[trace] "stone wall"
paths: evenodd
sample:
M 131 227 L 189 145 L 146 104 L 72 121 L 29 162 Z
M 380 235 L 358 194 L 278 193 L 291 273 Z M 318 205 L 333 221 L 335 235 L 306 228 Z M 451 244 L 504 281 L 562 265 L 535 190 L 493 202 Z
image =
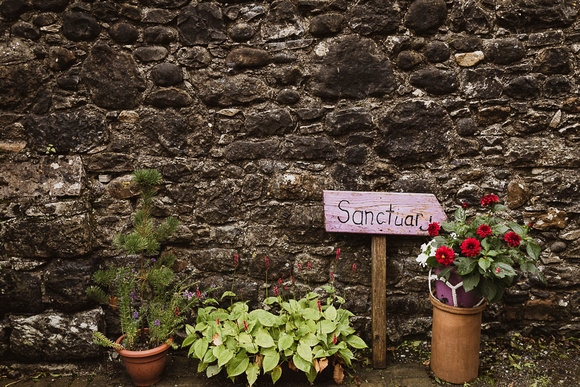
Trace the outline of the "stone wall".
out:
M 450 214 L 462 201 L 476 205 L 482 194 L 498 194 L 515 221 L 533 223 L 533 234 L 543 246 L 542 269 L 550 284 L 544 288 L 536 278 L 521 278 L 502 303 L 487 308 L 484 329 L 489 334 L 516 332 L 580 335 L 580 236 L 579 219 L 580 113 L 578 56 L 580 49 L 579 5 L 571 0 L 375 0 L 215 1 L 169 0 L 81 1 L 67 0 L 1 0 L 0 9 L 0 355 L 6 359 L 68 361 L 97 355 L 89 336 L 111 318 L 83 295 L 93 270 L 121 258 L 112 245 L 112 235 L 127 230 L 137 200 L 129 180 L 134 168 L 158 168 L 166 178 L 154 211 L 158 217 L 173 215 L 182 223 L 167 247 L 177 251 L 179 273 L 193 276 L 201 288 L 212 283 L 230 287 L 235 252 L 241 261 L 236 283 L 247 300 L 263 298 L 264 256 L 270 257 L 272 279 L 293 277 L 314 287 L 325 284 L 332 270 L 367 341 L 370 324 L 370 236 L 326 233 L 323 225 L 322 189 L 434 193 Z M 395 343 L 412 336 L 429 335 L 431 308 L 427 298 L 426 276 L 414 261 L 423 238 L 388 237 L 388 338 Z M 334 260 L 337 247 L 343 251 L 339 261 Z

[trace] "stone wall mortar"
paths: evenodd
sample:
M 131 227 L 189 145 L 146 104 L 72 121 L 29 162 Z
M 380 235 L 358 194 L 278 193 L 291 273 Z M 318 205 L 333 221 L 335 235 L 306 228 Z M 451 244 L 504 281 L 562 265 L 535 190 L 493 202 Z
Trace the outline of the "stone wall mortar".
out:
M 263 258 L 269 256 L 273 279 L 294 276 L 301 284 L 324 285 L 333 271 L 360 328 L 370 328 L 370 236 L 325 233 L 322 207 L 323 189 L 434 193 L 450 214 L 462 201 L 476 205 L 482 194 L 495 193 L 507 204 L 514 220 L 533 224 L 533 234 L 543 247 L 542 270 L 550 283 L 544 288 L 533 278 L 521 278 L 502 303 L 487 308 L 485 329 L 490 335 L 509 331 L 574 335 L 580 334 L 579 281 L 580 276 L 579 185 L 578 181 L 580 110 L 578 90 L 580 39 L 579 7 L 573 2 L 407 0 L 403 1 L 364 0 L 226 1 L 155 0 L 137 1 L 1 0 L 0 5 L 0 285 L 0 354 L 35 361 L 38 354 L 23 350 L 10 332 L 21 332 L 13 324 L 28 316 L 44 322 L 46 314 L 73 321 L 76 315 L 96 308 L 83 295 L 91 274 L 98 267 L 122 259 L 112 245 L 113 234 L 127 230 L 137 200 L 126 183 L 134 168 L 158 168 L 166 178 L 156 205 L 156 216 L 176 216 L 182 223 L 167 247 L 178 251 L 180 274 L 193 275 L 201 287 L 214 283 L 230 288 L 234 253 L 240 254 L 239 290 L 254 303 L 263 295 Z M 431 328 L 426 276 L 414 261 L 423 238 L 388 237 L 388 307 L 388 337 L 394 343 L 409 337 L 427 335 Z M 298 269 L 309 261 L 314 269 L 305 273 Z M 335 248 L 343 250 L 340 261 L 334 261 Z

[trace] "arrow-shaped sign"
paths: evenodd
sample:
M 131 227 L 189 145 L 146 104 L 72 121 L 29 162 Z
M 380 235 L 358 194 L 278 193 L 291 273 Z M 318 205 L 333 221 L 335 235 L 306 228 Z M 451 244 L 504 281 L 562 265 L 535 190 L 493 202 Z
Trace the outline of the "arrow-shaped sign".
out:
M 335 191 L 323 191 L 326 231 L 331 232 L 360 233 L 373 234 L 371 246 L 372 264 L 372 331 L 373 364 L 375 368 L 386 368 L 386 234 L 407 235 L 428 235 L 428 225 L 432 222 L 440 223 L 446 220 L 446 216 L 436 197 L 430 194 Z

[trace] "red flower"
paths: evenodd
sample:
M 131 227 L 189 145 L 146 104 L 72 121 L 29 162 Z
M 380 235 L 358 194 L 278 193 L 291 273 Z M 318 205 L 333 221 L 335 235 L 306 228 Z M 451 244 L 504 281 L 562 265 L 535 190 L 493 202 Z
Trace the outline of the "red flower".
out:
M 234 264 L 235 268 L 237 268 L 239 261 L 238 254 L 235 254 L 234 257 Z
M 466 208 L 469 207 L 469 203 L 465 202 L 462 202 L 461 204 L 462 208 Z
M 495 272 L 499 274 L 501 270 L 500 269 L 498 266 L 495 270 Z
M 302 266 L 299 262 L 297 265 L 299 269 L 299 271 L 302 271 Z
M 197 289 L 196 294 L 197 294 L 197 298 L 200 299 L 201 297 L 201 293 L 199 289 Z
M 248 325 L 246 321 L 244 319 L 243 324 L 244 330 L 247 331 L 248 329 Z
M 282 278 L 280 278 L 278 279 L 278 283 L 280 286 L 284 283 L 283 282 Z
M 270 269 L 269 268 L 269 260 L 267 256 L 265 256 L 265 260 L 266 270 Z
M 334 275 L 332 270 L 330 273 L 330 279 L 332 283 L 334 280 Z
M 307 266 L 308 270 L 311 270 L 311 263 L 309 262 L 307 262 Z
M 473 238 L 469 238 L 465 240 L 464 240 L 461 245 L 461 250 L 463 254 L 468 257 L 472 257 L 476 255 L 480 252 L 482 248 L 479 241 L 477 239 Z
M 333 334 L 333 338 L 332 342 L 335 346 L 337 343 L 337 339 L 336 334 Z
M 340 249 L 339 247 L 336 252 L 336 260 L 338 260 L 340 255 L 341 250 Z
M 477 233 L 479 237 L 484 238 L 492 234 L 492 230 L 490 226 L 483 224 L 484 225 L 479 226 L 476 232 Z
M 505 234 L 504 239 L 508 244 L 508 245 L 512 247 L 518 247 L 521 241 L 521 237 L 517 234 L 514 232 L 507 232 L 509 233 Z
M 175 316 L 179 316 L 179 307 L 176 307 L 175 310 Z
M 319 312 L 322 312 L 321 307 L 321 301 L 319 300 L 317 300 L 317 305 Z
M 485 196 L 481 199 L 481 205 L 484 206 L 493 203 L 498 202 L 499 198 L 495 195 L 494 194 L 490 194 Z
M 216 322 L 217 325 L 220 325 L 220 321 L 219 317 L 217 317 Z
M 355 272 L 357 267 L 356 264 L 357 263 L 353 263 L 352 267 L 352 271 Z
M 274 287 L 274 292 L 275 296 L 278 296 L 279 294 L 278 288 L 276 284 Z
M 441 228 L 440 224 L 436 223 L 438 222 L 433 222 L 428 225 L 428 232 L 430 236 L 435 236 L 439 235 L 439 231 Z
M 455 254 L 453 250 L 446 246 L 442 246 L 437 249 L 435 256 L 438 262 L 444 265 L 450 265 L 454 260 Z

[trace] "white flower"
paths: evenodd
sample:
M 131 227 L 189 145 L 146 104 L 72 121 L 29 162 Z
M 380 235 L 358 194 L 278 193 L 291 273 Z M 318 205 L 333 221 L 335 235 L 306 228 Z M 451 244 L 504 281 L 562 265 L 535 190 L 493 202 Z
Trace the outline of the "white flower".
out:
M 428 258 L 428 255 L 421 253 L 416 259 L 416 260 L 422 267 L 426 267 L 427 266 L 427 262 L 426 262 Z

